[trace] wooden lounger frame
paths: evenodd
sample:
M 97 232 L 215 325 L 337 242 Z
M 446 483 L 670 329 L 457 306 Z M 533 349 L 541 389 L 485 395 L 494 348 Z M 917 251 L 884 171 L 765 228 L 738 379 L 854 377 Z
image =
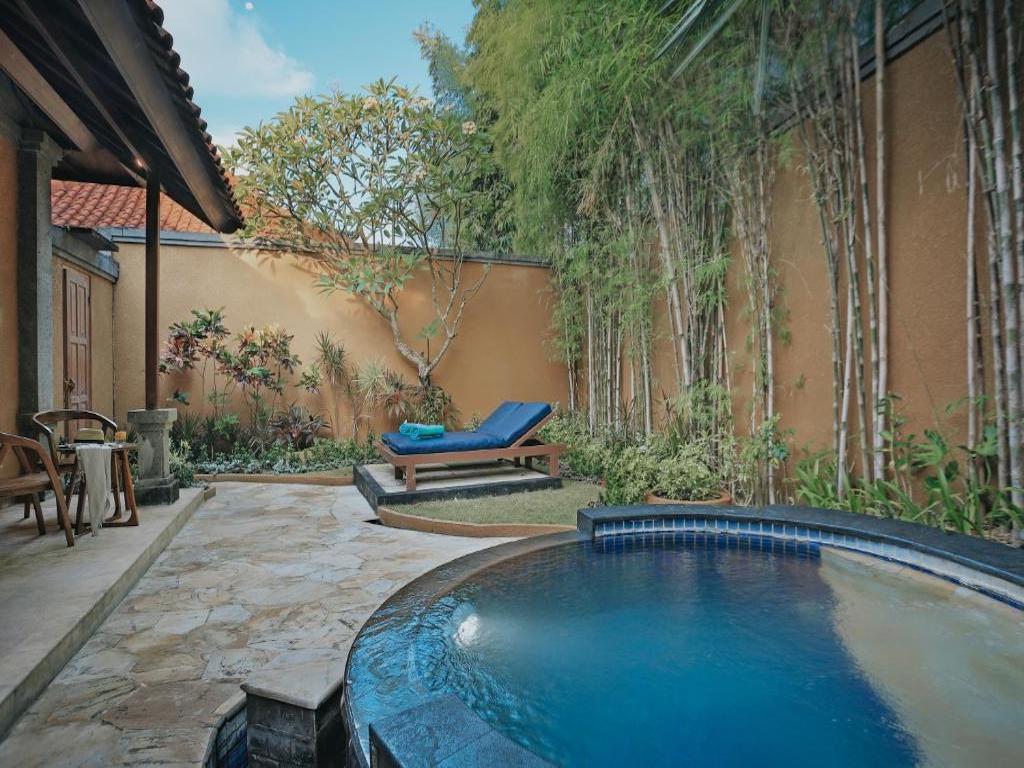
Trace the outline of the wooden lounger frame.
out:
M 535 438 L 536 433 L 554 416 L 553 411 L 535 425 L 509 447 L 500 448 L 413 454 L 400 454 L 395 452 L 381 440 L 377 442 L 377 448 L 382 457 L 395 468 L 395 478 L 400 480 L 404 477 L 407 492 L 415 491 L 417 482 L 416 476 L 417 468 L 422 465 L 480 461 L 485 462 L 512 459 L 517 467 L 523 460 L 528 468 L 532 468 L 533 458 L 545 456 L 548 458 L 548 476 L 553 477 L 560 477 L 559 457 L 565 450 L 565 444 L 547 444 Z

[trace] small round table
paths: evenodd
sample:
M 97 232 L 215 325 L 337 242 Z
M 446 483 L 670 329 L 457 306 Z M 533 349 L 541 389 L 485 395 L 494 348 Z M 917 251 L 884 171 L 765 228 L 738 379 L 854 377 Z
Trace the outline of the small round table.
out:
M 114 497 L 115 510 L 113 515 L 102 523 L 104 527 L 139 526 L 139 519 L 129 461 L 129 452 L 139 449 L 137 443 L 114 441 L 92 444 L 105 446 L 111 448 L 111 487 Z M 58 445 L 59 453 L 75 456 L 65 500 L 69 509 L 79 473 L 79 468 L 75 442 Z M 85 525 L 84 520 L 85 479 L 83 474 L 79 483 L 79 497 L 76 510 L 75 529 L 76 535 L 81 534 Z M 122 511 L 121 492 L 124 498 L 124 507 L 130 514 L 126 520 L 122 520 Z

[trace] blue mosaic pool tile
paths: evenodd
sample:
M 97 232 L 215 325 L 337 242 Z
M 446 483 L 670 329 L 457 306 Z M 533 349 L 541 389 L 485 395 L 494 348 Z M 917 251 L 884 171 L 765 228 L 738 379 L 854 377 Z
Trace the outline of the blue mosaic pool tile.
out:
M 1024 607 L 1024 600 L 1006 595 L 1024 595 L 1020 589 L 1000 581 L 898 544 L 825 529 L 821 530 L 803 524 L 729 520 L 717 517 L 667 516 L 631 520 L 605 521 L 595 524 L 593 531 L 595 545 L 608 552 L 639 551 L 673 542 L 680 542 L 698 549 L 726 548 L 811 557 L 820 556 L 821 545 L 861 552 L 927 572 L 983 592 L 1019 607 Z

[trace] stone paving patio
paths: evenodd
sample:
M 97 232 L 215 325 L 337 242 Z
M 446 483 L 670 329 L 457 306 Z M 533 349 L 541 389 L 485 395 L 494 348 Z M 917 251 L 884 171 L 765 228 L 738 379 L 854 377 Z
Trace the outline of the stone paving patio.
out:
M 228 483 L 218 485 L 218 495 L 200 508 L 159 559 L 0 744 L 0 765 L 36 766 L 199 765 L 226 703 L 238 696 L 240 683 L 254 670 L 280 670 L 284 675 L 308 665 L 337 664 L 340 677 L 350 642 L 365 619 L 387 596 L 416 576 L 445 561 L 500 542 L 495 539 L 464 539 L 391 529 L 365 522 L 374 516 L 356 488 Z

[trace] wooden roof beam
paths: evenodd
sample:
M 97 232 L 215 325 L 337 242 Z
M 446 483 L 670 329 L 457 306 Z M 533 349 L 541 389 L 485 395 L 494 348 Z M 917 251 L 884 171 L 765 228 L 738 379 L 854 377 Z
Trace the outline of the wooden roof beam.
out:
M 50 30 L 34 12 L 31 6 L 24 0 L 16 0 L 23 15 L 30 22 L 42 41 L 74 82 L 77 87 L 103 119 L 107 126 L 117 137 L 127 151 L 135 158 L 142 158 L 138 149 L 121 128 L 119 122 L 110 113 L 106 106 L 81 75 L 77 66 L 70 60 L 65 52 L 64 41 L 55 39 Z M 127 175 L 133 179 L 137 185 L 143 186 L 145 182 L 138 167 L 134 167 L 119 160 Z
M 234 215 L 220 196 L 208 162 L 204 162 L 194 142 L 193 129 L 185 124 L 149 51 L 145 40 L 125 0 L 78 0 L 79 5 L 115 63 L 167 152 L 212 226 L 219 231 L 230 230 L 234 224 Z
M 0 66 L 18 86 L 57 126 L 75 145 L 82 152 L 92 152 L 100 150 L 102 146 L 89 129 L 32 64 L 8 36 L 0 29 Z

